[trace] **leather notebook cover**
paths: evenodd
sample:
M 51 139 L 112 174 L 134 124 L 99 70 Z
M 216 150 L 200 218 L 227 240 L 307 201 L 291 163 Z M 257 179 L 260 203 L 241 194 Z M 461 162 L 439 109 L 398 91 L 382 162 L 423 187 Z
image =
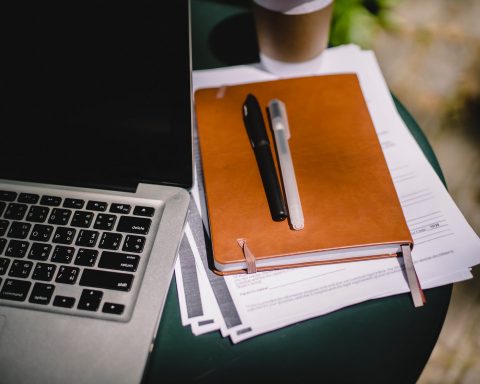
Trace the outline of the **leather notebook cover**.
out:
M 281 80 L 199 90 L 195 94 L 196 114 L 212 244 L 215 264 L 227 267 L 232 264 L 245 263 L 245 254 L 238 240 L 244 239 L 259 265 L 258 270 L 324 263 L 324 261 L 295 262 L 295 257 L 320 251 L 390 244 L 414 244 L 404 216 L 356 75 L 342 74 Z M 254 94 L 260 103 L 267 128 L 274 157 L 274 140 L 268 124 L 267 104 L 273 97 L 282 100 L 286 104 L 291 134 L 289 143 L 305 220 L 305 228 L 299 231 L 292 230 L 287 220 L 280 222 L 272 221 L 256 161 L 243 123 L 242 106 L 248 93 Z M 370 258 L 366 256 L 340 256 L 326 262 L 338 262 Z M 273 266 L 261 267 L 261 261 L 276 258 Z M 289 255 L 289 266 L 280 260 Z M 379 257 L 397 256 L 391 253 L 374 256 Z

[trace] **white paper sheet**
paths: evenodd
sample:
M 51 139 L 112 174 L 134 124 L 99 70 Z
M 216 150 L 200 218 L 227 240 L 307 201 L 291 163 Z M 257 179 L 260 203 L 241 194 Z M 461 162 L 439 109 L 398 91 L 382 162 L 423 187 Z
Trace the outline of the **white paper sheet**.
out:
M 412 254 L 420 281 L 424 289 L 463 280 L 471 277 L 469 267 L 480 263 L 480 240 L 462 216 L 398 114 L 373 53 L 369 51 L 361 51 L 357 46 L 345 46 L 326 50 L 319 74 L 357 72 L 360 83 L 410 229 L 416 245 Z M 233 342 L 239 342 L 250 337 L 370 299 L 406 292 L 408 288 L 401 269 L 402 259 L 385 259 L 365 262 L 338 264 L 258 273 L 253 275 L 237 275 L 224 278 L 241 320 L 239 325 L 223 328 L 222 333 L 230 336 Z M 194 72 L 193 81 L 194 89 L 276 79 L 273 75 L 266 73 L 258 66 L 242 66 L 212 70 Z M 200 289 L 209 289 L 204 281 Z
M 184 238 L 180 247 L 179 256 L 175 268 L 176 283 L 182 323 L 185 326 L 190 325 L 195 334 L 199 334 L 209 332 L 220 328 L 217 320 L 218 314 L 215 310 L 216 306 L 214 301 L 206 288 L 208 284 L 203 278 L 205 271 L 201 264 L 196 263 L 193 253 L 198 252 L 195 244 L 188 223 L 185 230 Z

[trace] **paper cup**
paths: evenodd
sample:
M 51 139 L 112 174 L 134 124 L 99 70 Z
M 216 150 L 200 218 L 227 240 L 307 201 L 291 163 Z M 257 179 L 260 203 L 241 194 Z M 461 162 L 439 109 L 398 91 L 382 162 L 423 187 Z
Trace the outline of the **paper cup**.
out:
M 299 72 L 308 72 L 318 67 L 321 60 L 321 54 L 326 49 L 328 42 L 333 5 L 333 0 L 286 0 L 282 1 L 268 0 L 254 0 L 253 8 L 261 61 L 264 67 L 269 71 L 277 74 Z

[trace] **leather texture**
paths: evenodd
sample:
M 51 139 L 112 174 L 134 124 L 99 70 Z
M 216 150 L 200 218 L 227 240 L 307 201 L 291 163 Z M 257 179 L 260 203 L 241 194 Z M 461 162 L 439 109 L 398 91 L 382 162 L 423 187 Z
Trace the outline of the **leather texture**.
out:
M 381 147 L 355 74 L 306 77 L 199 90 L 195 94 L 195 105 L 214 260 L 221 265 L 246 261 L 242 249 L 238 244 L 238 239 L 245 239 L 256 260 L 335 249 L 385 244 L 413 244 Z M 268 128 L 266 107 L 271 99 L 278 98 L 285 103 L 289 119 L 291 138 L 289 142 L 305 219 L 305 228 L 299 231 L 291 230 L 288 221 L 276 222 L 272 220 L 254 155 L 242 119 L 242 105 L 248 93 L 253 93 L 259 101 Z M 270 129 L 270 141 L 274 142 Z

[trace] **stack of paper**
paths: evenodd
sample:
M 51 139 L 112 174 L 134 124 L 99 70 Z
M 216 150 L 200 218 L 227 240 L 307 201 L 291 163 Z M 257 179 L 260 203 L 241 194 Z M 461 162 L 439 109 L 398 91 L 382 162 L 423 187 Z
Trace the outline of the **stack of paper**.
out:
M 235 343 L 257 335 L 364 301 L 408 291 L 401 258 L 318 266 L 222 277 L 214 274 L 208 267 L 207 253 L 208 235 L 200 162 L 197 149 L 196 154 L 197 182 L 193 190 L 190 214 L 175 270 L 183 326 L 189 325 L 195 335 L 218 330 Z M 358 77 L 407 221 L 415 243 L 412 255 L 422 288 L 426 289 L 472 278 L 470 268 L 480 262 L 480 240 L 463 217 L 397 112 L 374 55 L 371 51 L 362 51 L 357 46 L 350 45 L 326 50 L 318 72 L 305 74 L 356 73 Z M 262 70 L 260 66 L 252 65 L 193 72 L 194 89 L 277 79 L 272 75 Z

